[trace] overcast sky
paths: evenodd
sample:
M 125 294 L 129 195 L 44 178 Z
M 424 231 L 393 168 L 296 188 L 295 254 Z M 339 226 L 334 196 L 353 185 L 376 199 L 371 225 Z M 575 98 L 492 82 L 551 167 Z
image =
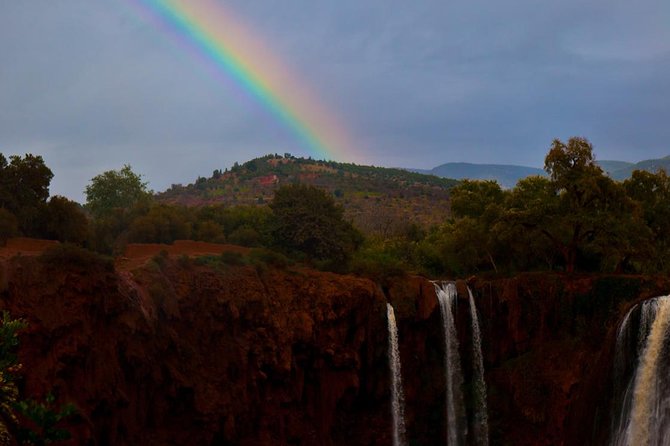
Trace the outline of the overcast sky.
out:
M 670 4 L 667 0 L 607 1 L 487 0 L 233 0 L 226 2 L 318 96 L 319 102 L 344 122 L 357 143 L 358 161 L 376 165 L 430 168 L 449 161 L 520 164 L 540 167 L 552 139 L 585 136 L 593 143 L 597 158 L 633 161 L 670 155 Z M 175 183 L 188 183 L 213 171 L 272 152 L 313 155 L 258 102 L 212 71 L 209 66 L 142 14 L 135 0 L 0 0 L 0 152 L 6 154 L 40 153 L 55 174 L 50 192 L 82 201 L 84 187 L 95 174 L 130 163 L 158 192 Z

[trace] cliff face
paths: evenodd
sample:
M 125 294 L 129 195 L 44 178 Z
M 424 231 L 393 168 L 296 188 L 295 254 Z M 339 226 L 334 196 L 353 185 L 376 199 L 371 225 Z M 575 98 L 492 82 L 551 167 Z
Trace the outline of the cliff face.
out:
M 391 445 L 385 300 L 393 302 L 398 319 L 409 440 L 421 445 L 445 443 L 443 336 L 433 285 L 423 278 L 394 279 L 381 287 L 367 280 L 312 271 L 230 266 L 215 269 L 170 257 L 131 271 L 110 269 L 98 264 L 72 264 L 20 257 L 0 263 L 0 305 L 15 317 L 25 317 L 30 325 L 21 338 L 20 358 L 24 366 L 23 394 L 37 397 L 53 390 L 60 400 L 75 402 L 82 415 L 71 423 L 76 444 L 115 445 L 154 444 L 197 445 Z M 489 399 L 491 444 L 538 445 L 598 444 L 606 422 L 607 384 L 615 321 L 633 301 L 659 294 L 670 287 L 670 281 L 635 278 L 568 278 L 552 275 L 528 275 L 512 279 L 472 282 L 480 315 Z M 458 283 L 461 297 L 456 318 L 467 385 L 470 368 L 470 323 L 464 284 Z
M 36 259 L 18 258 L 3 266 L 2 305 L 15 317 L 25 317 L 31 326 L 21 339 L 20 357 L 25 369 L 24 395 L 42 395 L 51 389 L 63 400 L 75 402 L 84 417 L 76 427 L 77 444 L 154 444 L 344 444 L 350 428 L 366 425 L 369 444 L 387 444 L 388 425 L 375 426 L 374 418 L 386 424 L 386 417 L 377 416 L 387 408 L 386 391 L 384 298 L 376 286 L 368 281 L 309 271 L 279 272 L 269 269 L 260 273 L 250 266 L 218 271 L 193 265 L 185 268 L 165 259 L 162 268 L 153 263 L 133 273 L 79 267 L 46 265 Z

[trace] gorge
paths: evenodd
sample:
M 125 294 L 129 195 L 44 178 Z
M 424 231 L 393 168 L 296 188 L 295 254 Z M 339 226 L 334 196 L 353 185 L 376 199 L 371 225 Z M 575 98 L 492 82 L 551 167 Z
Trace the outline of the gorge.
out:
M 182 255 L 158 255 L 127 266 L 62 254 L 60 258 L 24 255 L 0 260 L 0 292 L 2 309 L 29 322 L 18 353 L 23 367 L 21 389 L 26 395 L 43 396 L 49 392 L 78 406 L 79 415 L 69 422 L 74 444 L 337 445 L 394 445 L 392 406 L 393 375 L 389 366 L 389 304 L 393 305 L 404 396 L 405 442 L 416 445 L 446 444 L 447 430 L 444 324 L 434 283 L 417 276 L 389 277 L 380 285 L 367 279 L 292 267 L 224 265 L 218 268 Z M 662 277 L 528 273 L 508 278 L 476 278 L 452 283 L 448 291 L 458 310 L 452 312 L 454 341 L 462 369 L 464 414 L 461 419 L 474 432 L 482 424 L 482 413 L 474 411 L 479 394 L 478 361 L 473 314 L 479 313 L 477 325 L 481 335 L 481 361 L 484 371 L 490 445 L 608 445 L 614 425 L 613 408 L 617 403 L 615 363 L 618 327 L 629 309 L 670 289 L 670 279 Z M 463 435 L 459 444 L 478 445 L 487 441 L 475 435 Z M 629 360 L 625 376 L 633 374 Z

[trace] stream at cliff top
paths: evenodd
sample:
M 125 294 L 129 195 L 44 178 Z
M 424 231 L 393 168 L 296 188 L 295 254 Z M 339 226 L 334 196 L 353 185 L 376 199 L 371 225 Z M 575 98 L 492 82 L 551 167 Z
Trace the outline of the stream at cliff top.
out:
M 618 400 L 615 405 L 610 446 L 670 446 L 670 377 L 668 373 L 670 362 L 670 295 L 648 300 L 632 308 L 624 318 L 618 330 L 614 366 L 614 390 Z
M 398 334 L 394 310 L 391 304 L 387 303 L 388 348 L 390 374 L 391 372 L 392 398 L 393 436 L 393 446 L 405 446 L 404 397 L 402 383 L 401 365 L 398 344 Z

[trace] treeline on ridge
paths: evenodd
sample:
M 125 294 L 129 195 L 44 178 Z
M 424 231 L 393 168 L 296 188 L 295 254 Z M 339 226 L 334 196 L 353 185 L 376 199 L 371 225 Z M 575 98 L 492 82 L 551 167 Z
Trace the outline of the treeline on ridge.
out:
M 566 143 L 554 140 L 545 160 L 546 177 L 528 177 L 509 190 L 504 190 L 494 181 L 463 181 L 451 189 L 451 217 L 439 224 L 430 226 L 420 221 L 402 221 L 393 232 L 359 231 L 345 216 L 343 208 L 335 202 L 333 193 L 303 183 L 281 186 L 267 205 L 212 205 L 191 207 L 160 203 L 141 178 L 128 166 L 96 176 L 86 189 L 87 203 L 83 206 L 62 197 L 48 197 L 48 186 L 53 175 L 39 156 L 11 157 L 9 162 L 0 154 L 0 239 L 18 235 L 55 239 L 72 243 L 105 254 L 120 254 L 127 243 L 170 243 L 179 238 L 265 248 L 317 267 L 378 277 L 410 271 L 431 276 L 460 276 L 485 273 L 510 274 L 521 271 L 547 270 L 646 273 L 667 272 L 670 268 L 666 259 L 670 247 L 670 180 L 664 171 L 653 173 L 638 170 L 625 182 L 617 182 L 608 177 L 595 162 L 591 144 L 585 138 L 572 138 Z M 449 206 L 444 202 L 436 202 L 434 206 Z

